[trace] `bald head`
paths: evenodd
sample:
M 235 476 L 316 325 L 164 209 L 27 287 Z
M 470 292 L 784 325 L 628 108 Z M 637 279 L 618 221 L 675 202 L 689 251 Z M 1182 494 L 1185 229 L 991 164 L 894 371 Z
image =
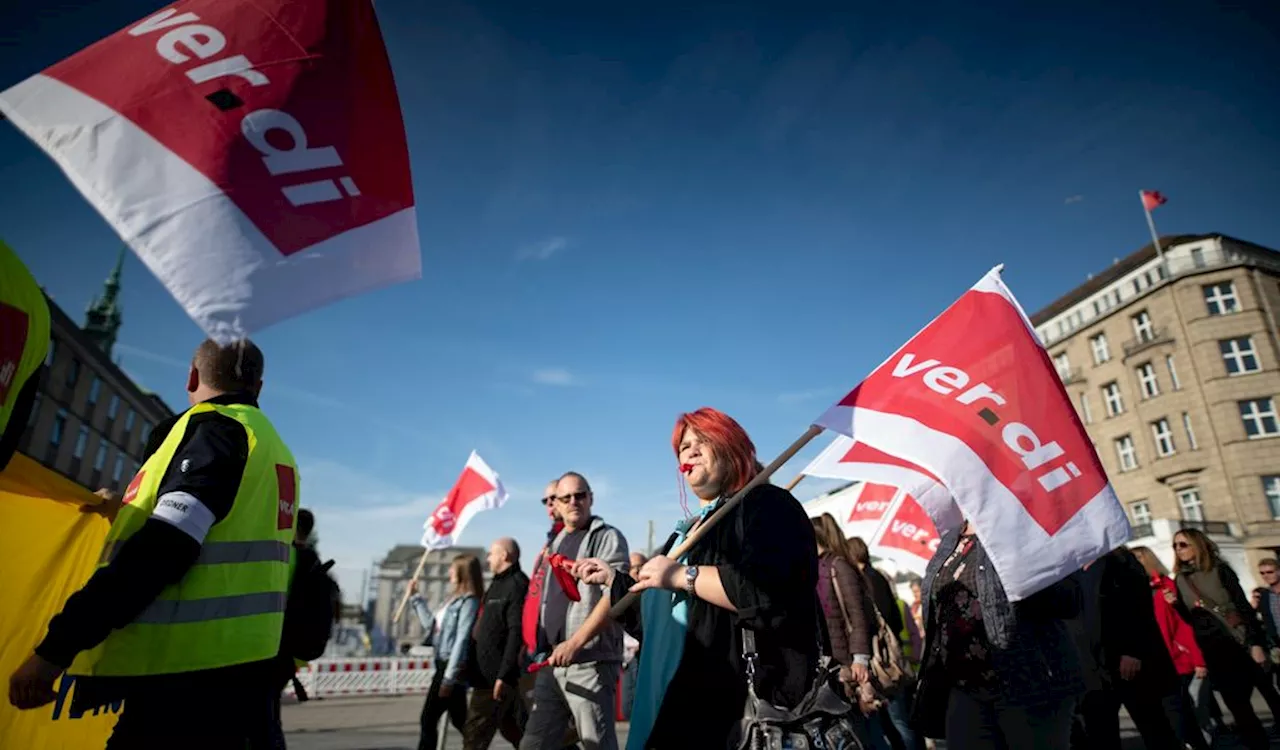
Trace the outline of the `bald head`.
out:
M 500 574 L 518 564 L 520 552 L 518 544 L 514 538 L 505 537 L 496 540 L 492 543 L 488 553 L 488 562 L 490 570 L 496 575 Z

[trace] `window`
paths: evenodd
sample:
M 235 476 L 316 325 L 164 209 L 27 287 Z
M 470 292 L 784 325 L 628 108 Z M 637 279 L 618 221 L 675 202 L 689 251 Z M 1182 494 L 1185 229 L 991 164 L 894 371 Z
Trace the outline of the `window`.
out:
M 1118 306 L 1121 302 L 1121 294 L 1119 288 L 1117 288 L 1112 291 L 1112 300 L 1114 305 Z
M 1080 411 L 1082 419 L 1085 424 L 1092 424 L 1092 418 L 1091 411 L 1086 393 L 1080 393 Z
M 38 418 L 42 398 L 42 394 L 37 393 L 33 401 L 28 421 L 28 428 L 33 427 Z
M 1117 382 L 1113 381 L 1101 387 L 1108 416 L 1116 416 L 1124 412 L 1124 406 L 1120 388 Z
M 124 457 L 122 453 L 118 453 L 114 465 L 112 475 L 112 482 L 119 482 L 124 470 Z
M 1134 525 L 1143 525 L 1150 524 L 1152 520 L 1152 515 L 1148 501 L 1135 501 L 1130 504 L 1130 514 Z
M 1122 472 L 1138 468 L 1138 460 L 1135 446 L 1131 436 L 1126 435 L 1115 440 L 1115 445 Z
M 1070 366 L 1068 356 L 1064 351 L 1054 356 L 1054 361 L 1055 367 L 1060 378 L 1064 380 L 1068 378 L 1070 370 Z
M 88 406 L 93 406 L 97 403 L 100 393 L 102 382 L 99 377 L 95 376 L 92 381 L 89 393 L 88 402 Z
M 1132 324 L 1135 335 L 1140 342 L 1149 342 L 1155 338 L 1153 324 L 1148 312 L 1145 310 L 1131 317 Z
M 89 427 L 82 425 L 79 429 L 73 453 L 73 457 L 77 459 L 82 458 L 86 449 L 89 435 Z
M 1169 374 L 1173 390 L 1181 390 L 1180 381 L 1176 372 L 1174 356 L 1171 354 L 1165 357 L 1166 366 Z
M 1264 495 L 1266 499 L 1273 518 L 1280 518 L 1280 475 L 1270 475 L 1261 477 Z
M 1225 364 L 1227 375 L 1237 375 L 1258 372 L 1260 368 L 1257 356 L 1250 336 L 1236 338 L 1219 341 L 1219 348 Z
M 1157 454 L 1162 457 L 1173 455 L 1176 451 L 1172 430 L 1167 419 L 1163 418 L 1151 423 L 1152 432 Z
M 133 428 L 136 416 L 135 412 L 131 407 L 126 416 L 125 429 L 126 434 L 130 432 Z
M 1197 269 L 1201 269 L 1206 267 L 1206 262 L 1204 256 L 1204 249 L 1198 247 L 1191 249 L 1190 253 L 1193 266 Z
M 77 359 L 73 357 L 69 364 L 65 381 L 66 386 L 73 389 L 78 380 L 80 368 L 80 363 Z
M 144 446 L 149 437 L 153 426 L 148 422 L 144 421 L 141 428 L 140 435 L 140 439 Z
M 1280 435 L 1280 427 L 1273 398 L 1264 398 L 1237 402 L 1247 437 L 1251 439 Z
M 1098 300 L 1094 300 L 1092 303 L 1092 307 L 1095 318 L 1101 315 L 1101 308 L 1100 304 Z
M 1136 373 L 1139 380 L 1141 393 L 1144 399 L 1148 399 L 1159 395 L 1159 389 L 1156 372 L 1152 363 L 1148 362 L 1135 369 Z
M 1177 492 L 1177 498 L 1179 506 L 1181 510 L 1183 520 L 1192 521 L 1204 521 L 1205 519 L 1202 502 L 1198 488 L 1192 487 Z
M 1167 271 L 1165 265 L 1161 262 L 1156 268 L 1157 277 L 1161 280 L 1165 280 L 1168 276 Z
M 1142 290 L 1141 284 L 1139 278 L 1134 278 L 1132 282 L 1133 287 L 1135 295 L 1140 294 Z
M 50 435 L 50 444 L 54 446 L 60 445 L 66 425 L 67 419 L 67 410 L 60 408 L 57 412 L 54 419 L 53 428 Z
M 93 464 L 94 471 L 101 471 L 105 464 L 107 452 L 107 442 L 104 440 L 100 440 Z
M 1238 311 L 1239 307 L 1233 282 L 1228 281 L 1216 284 L 1206 285 L 1202 287 L 1208 314 L 1212 316 L 1232 314 Z
M 1089 339 L 1092 349 L 1094 364 L 1100 364 L 1109 361 L 1110 357 L 1108 341 L 1105 334 L 1099 334 Z
M 48 367 L 52 367 L 56 357 L 57 341 L 50 339 L 49 345 L 45 361 L 45 365 Z
M 114 420 L 118 413 L 120 402 L 119 396 L 115 394 L 112 394 L 109 404 L 108 411 L 108 420 Z
M 1193 430 L 1191 418 L 1188 412 L 1182 412 L 1182 421 L 1190 449 L 1194 450 L 1198 449 L 1198 444 Z

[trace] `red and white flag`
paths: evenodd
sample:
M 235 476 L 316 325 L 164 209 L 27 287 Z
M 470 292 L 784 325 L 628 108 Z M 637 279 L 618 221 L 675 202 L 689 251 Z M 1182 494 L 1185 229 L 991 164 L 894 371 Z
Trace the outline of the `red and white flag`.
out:
M 942 532 L 952 527 L 953 503 L 979 534 L 1011 601 L 1026 598 L 1129 540 L 1129 522 L 1048 355 L 1016 300 L 1002 281 L 997 266 L 814 423 L 916 465 L 940 480 L 947 491 L 917 498 Z
M 1141 190 L 1140 195 L 1144 208 L 1148 212 L 1167 202 L 1167 198 L 1158 191 Z
M 940 536 L 933 521 L 921 505 L 908 493 L 901 491 L 883 521 L 868 541 L 868 546 L 875 556 L 891 559 L 902 568 L 922 576 L 928 563 L 936 551 L 940 542 Z
M 836 439 L 801 472 L 806 475 L 825 478 L 853 480 L 866 483 L 845 525 L 856 520 L 875 521 L 872 528 L 845 529 L 852 535 L 873 535 L 894 501 L 899 490 L 924 498 L 944 516 L 940 521 L 944 527 L 951 528 L 962 523 L 962 517 L 939 478 L 923 467 L 843 435 L 837 435 Z M 874 518 L 866 517 L 864 504 L 880 511 Z
M 445 548 L 456 544 L 469 520 L 478 512 L 498 508 L 506 503 L 508 495 L 497 473 L 492 470 L 474 450 L 456 483 L 441 503 L 437 506 L 424 524 L 424 532 L 421 543 L 428 550 Z
M 101 41 L 0 93 L 0 112 L 49 155 L 207 334 L 224 342 L 333 301 L 422 275 L 406 137 L 390 65 L 370 0 L 183 0 Z

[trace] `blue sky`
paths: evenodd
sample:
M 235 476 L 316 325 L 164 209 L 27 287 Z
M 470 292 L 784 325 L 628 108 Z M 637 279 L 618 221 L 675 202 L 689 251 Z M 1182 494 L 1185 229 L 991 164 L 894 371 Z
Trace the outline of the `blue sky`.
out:
M 1162 233 L 1218 231 L 1280 248 L 1280 68 L 1274 16 L 1173 3 L 1079 3 L 1051 9 L 1004 2 L 947 11 L 919 2 L 901 10 L 831 11 L 828 6 L 789 3 L 787 15 L 743 5 L 627 5 L 378 1 L 377 7 L 396 73 L 410 144 L 424 261 L 424 279 L 335 304 L 257 335 L 269 361 L 263 403 L 301 460 L 304 503 L 317 510 L 324 552 L 336 556 L 349 597 L 356 595 L 362 570 L 394 544 L 417 542 L 422 521 L 475 448 L 500 472 L 513 493 L 507 508 L 476 517 L 463 542 L 484 544 L 501 533 L 518 536 L 530 557 L 545 528 L 537 498 L 546 480 L 570 468 L 585 473 L 597 488 L 597 512 L 643 547 L 649 518 L 660 543 L 679 511 L 669 433 L 678 412 L 713 404 L 746 425 L 766 461 L 805 429 L 814 417 L 997 262 L 1029 313 L 1149 240 L 1136 191 L 1158 188 L 1170 199 L 1155 215 Z M 0 232 L 65 309 L 78 318 L 113 263 L 120 242 L 48 159 L 7 124 L 0 122 Z M 0 86 L 6 87 L 162 6 L 134 0 L 103 0 L 43 6 L 11 3 L 0 9 Z M 120 358 L 127 371 L 179 407 L 186 360 L 202 334 L 132 255 L 126 261 Z M 817 444 L 779 474 L 784 482 L 817 450 Z M 814 481 L 797 491 L 803 500 L 825 486 Z

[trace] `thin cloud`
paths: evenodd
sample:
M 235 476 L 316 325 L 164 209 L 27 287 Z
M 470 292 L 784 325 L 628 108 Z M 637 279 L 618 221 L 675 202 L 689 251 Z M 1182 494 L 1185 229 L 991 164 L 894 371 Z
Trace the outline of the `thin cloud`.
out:
M 782 393 L 777 398 L 778 402 L 782 404 L 791 405 L 804 403 L 832 395 L 833 391 L 827 388 Z
M 1067 197 L 1064 201 L 1064 205 L 1069 205 L 1080 202 L 1084 200 L 1084 195 L 1074 195 Z
M 532 379 L 534 383 L 541 385 L 567 387 L 581 385 L 581 381 L 572 373 L 566 369 L 560 368 L 547 368 L 536 370 L 532 373 Z
M 516 257 L 517 261 L 546 261 L 566 249 L 569 244 L 568 239 L 562 236 L 554 236 L 533 244 L 524 246 L 517 250 Z

